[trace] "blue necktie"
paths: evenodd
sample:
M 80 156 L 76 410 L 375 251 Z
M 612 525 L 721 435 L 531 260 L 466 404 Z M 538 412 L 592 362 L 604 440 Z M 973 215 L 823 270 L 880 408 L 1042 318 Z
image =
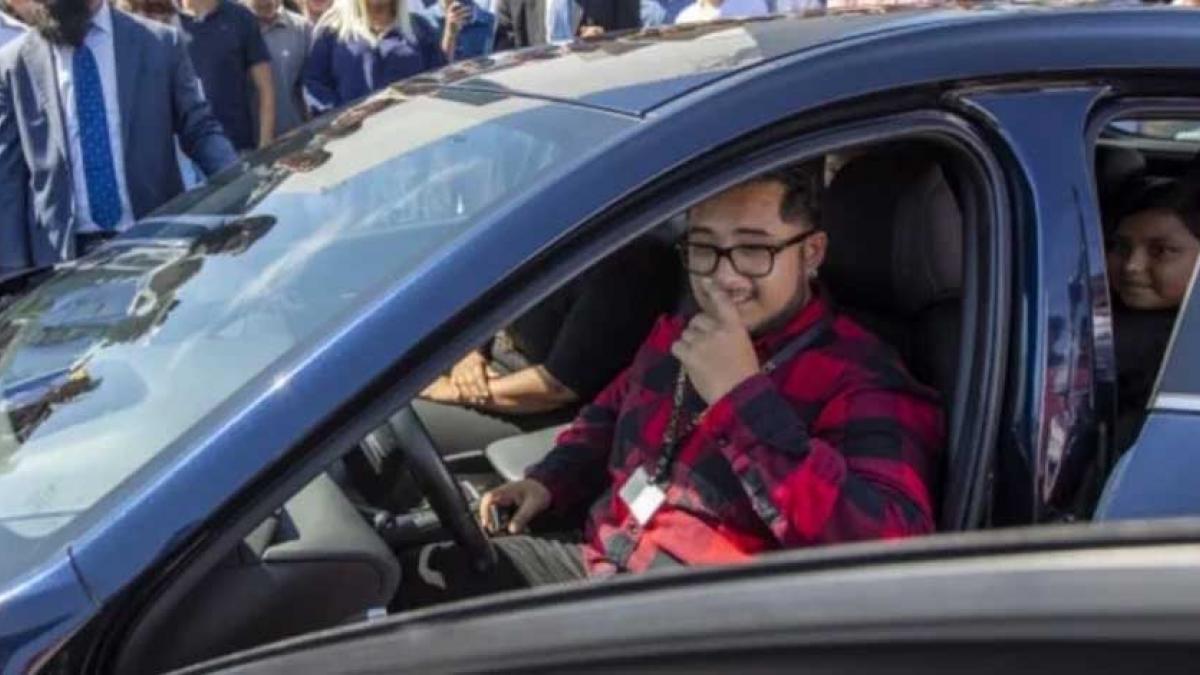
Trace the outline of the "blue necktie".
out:
M 121 219 L 122 209 L 111 147 L 102 86 L 97 64 L 91 50 L 84 44 L 75 49 L 73 59 L 73 75 L 76 113 L 80 136 L 80 143 L 91 218 L 100 227 L 107 230 L 113 229 Z

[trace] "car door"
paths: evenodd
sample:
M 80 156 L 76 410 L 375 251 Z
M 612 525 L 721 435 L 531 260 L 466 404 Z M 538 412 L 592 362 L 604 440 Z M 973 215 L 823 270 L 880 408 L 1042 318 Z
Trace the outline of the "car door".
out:
M 1156 392 L 1152 397 L 1145 422 L 1136 440 L 1117 466 L 1108 481 L 1096 517 L 1103 520 L 1157 518 L 1200 513 L 1200 455 L 1197 451 L 1197 436 L 1200 432 L 1200 295 L 1197 291 L 1194 274 L 1192 285 L 1172 337 L 1170 349 L 1163 363 Z
M 467 607 L 449 608 L 265 648 L 190 668 L 185 673 L 321 672 L 326 673 L 423 672 L 657 672 L 670 673 L 787 672 L 889 675 L 900 673 L 971 673 L 1006 675 L 1016 672 L 1079 674 L 1144 672 L 1151 662 L 1155 673 L 1194 673 L 1194 635 L 1200 624 L 1200 528 L 1196 520 L 1139 527 L 1051 527 L 998 536 L 978 534 L 835 551 L 798 552 L 749 566 L 625 579 L 545 593 L 536 598 L 499 597 Z

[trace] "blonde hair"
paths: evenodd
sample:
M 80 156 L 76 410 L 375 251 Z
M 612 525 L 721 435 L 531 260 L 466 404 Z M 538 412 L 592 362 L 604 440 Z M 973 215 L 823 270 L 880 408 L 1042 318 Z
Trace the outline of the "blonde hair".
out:
M 372 45 L 377 45 L 379 37 L 371 30 L 367 8 L 367 0 L 335 0 L 332 6 L 320 20 L 319 26 L 327 26 L 337 34 L 339 39 L 345 42 L 360 39 Z M 393 0 L 395 15 L 394 27 L 398 28 L 405 38 L 411 40 L 415 39 L 411 18 L 409 14 L 407 0 Z

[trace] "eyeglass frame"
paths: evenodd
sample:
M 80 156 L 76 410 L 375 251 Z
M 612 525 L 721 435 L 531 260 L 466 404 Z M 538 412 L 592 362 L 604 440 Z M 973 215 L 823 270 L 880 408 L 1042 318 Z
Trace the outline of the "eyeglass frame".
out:
M 684 269 L 690 274 L 705 277 L 712 276 L 719 269 L 722 259 L 728 260 L 733 270 L 744 277 L 752 279 L 762 279 L 773 273 L 776 256 L 783 250 L 799 244 L 821 231 L 819 228 L 814 228 L 786 240 L 773 244 L 743 244 L 727 247 L 723 247 L 712 244 L 698 243 L 691 243 L 687 241 L 686 235 L 676 243 L 676 247 L 681 257 Z M 749 274 L 740 269 L 734 260 L 733 253 L 737 249 L 756 249 L 765 250 L 770 253 L 770 260 L 765 272 L 758 274 Z M 716 252 L 716 259 L 710 271 L 702 273 L 694 271 L 689 267 L 687 250 L 689 246 L 705 247 Z

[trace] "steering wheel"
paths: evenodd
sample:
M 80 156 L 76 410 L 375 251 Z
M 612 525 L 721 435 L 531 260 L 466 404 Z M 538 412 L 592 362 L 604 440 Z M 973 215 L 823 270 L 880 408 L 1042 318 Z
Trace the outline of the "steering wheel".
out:
M 473 566 L 480 572 L 490 571 L 497 564 L 497 555 L 494 546 L 469 506 L 460 486 L 449 471 L 426 427 L 410 406 L 406 406 L 389 420 L 388 425 L 407 461 L 407 466 L 444 527 L 448 529 L 453 539 L 467 554 Z

